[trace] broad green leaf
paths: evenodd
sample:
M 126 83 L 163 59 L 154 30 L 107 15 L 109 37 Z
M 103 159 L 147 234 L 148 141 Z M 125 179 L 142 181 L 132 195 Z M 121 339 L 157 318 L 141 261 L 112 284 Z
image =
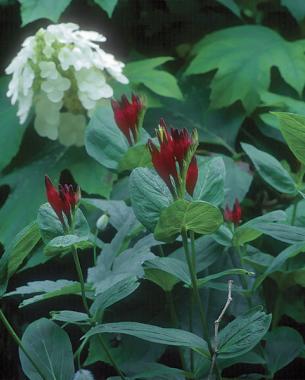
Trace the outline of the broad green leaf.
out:
M 45 318 L 41 318 L 31 323 L 26 329 L 22 337 L 22 344 L 31 357 L 42 372 L 45 380 L 72 380 L 74 373 L 74 368 L 72 347 L 69 337 L 66 332 L 53 322 Z M 41 380 L 41 377 L 20 348 L 19 353 L 22 368 L 27 377 L 32 380 Z
M 227 359 L 242 355 L 249 351 L 259 343 L 269 329 L 271 318 L 271 314 L 268 315 L 263 312 L 260 307 L 255 307 L 247 312 L 246 314 L 239 316 L 231 322 L 224 328 L 219 331 L 219 353 L 218 357 L 221 359 Z
M 86 129 L 85 142 L 87 153 L 103 166 L 112 169 L 116 169 L 127 151 L 129 146 L 127 140 L 115 123 L 113 113 L 110 104 L 105 104 L 105 105 L 98 107 L 95 111 Z
M 256 169 L 263 179 L 271 186 L 280 192 L 293 195 L 297 192 L 296 185 L 294 181 L 284 167 L 271 155 L 259 150 L 253 146 L 245 143 L 242 143 L 241 145 L 243 149 L 250 158 L 254 165 Z
M 213 239 L 218 243 L 224 246 L 225 246 L 229 247 L 232 246 L 233 233 L 231 229 L 227 226 L 226 225 L 222 225 L 212 236 Z
M 17 271 L 24 260 L 32 251 L 37 244 L 41 238 L 40 232 L 37 223 L 33 222 L 17 234 L 15 238 L 8 247 L 7 249 L 9 253 L 8 272 L 8 276 L 10 277 Z
M 71 173 L 76 183 L 80 186 L 81 190 L 89 194 L 97 194 L 108 199 L 112 190 L 113 183 L 116 179 L 116 175 L 104 166 L 99 163 L 88 155 L 85 149 L 74 148 L 70 148 L 69 155 L 63 160 L 63 164 Z
M 49 203 L 45 203 L 40 207 L 38 211 L 37 222 L 44 242 L 48 243 L 55 238 L 65 236 L 65 232 L 61 223 L 56 214 L 52 208 Z M 75 211 L 74 230 L 74 235 L 80 238 L 88 238 L 90 230 L 86 218 L 82 212 L 79 208 Z M 61 245 L 68 244 L 68 239 L 67 241 L 63 240 Z M 60 241 L 56 241 L 56 245 L 60 245 Z
M 199 163 L 199 173 L 197 183 L 194 191 L 193 198 L 195 200 L 201 200 L 206 201 L 218 206 L 223 203 L 224 195 L 224 190 L 225 168 L 223 160 L 221 157 L 216 157 Z
M 153 281 L 154 279 L 157 280 L 157 272 L 159 278 L 160 284 L 165 286 L 164 290 L 171 290 L 177 282 L 182 281 L 184 284 L 191 285 L 191 282 L 188 268 L 185 262 L 171 257 L 157 257 L 153 260 L 150 260 L 145 263 L 145 273 L 147 277 Z M 172 275 L 169 277 L 165 275 L 164 279 L 162 278 L 162 274 Z M 152 278 L 149 277 L 152 276 Z
M 97 5 L 98 5 L 108 14 L 109 18 L 111 18 L 114 10 L 118 2 L 118 0 L 94 0 Z
M 4 77 L 0 77 L 0 117 L 1 121 L 0 136 L 0 149 L 1 153 L 0 160 L 0 171 L 8 164 L 17 153 L 24 133 L 27 127 L 28 121 L 25 125 L 20 125 L 18 120 L 16 107 L 11 105 L 9 100 L 6 94 L 8 86 L 8 78 Z
M 68 253 L 76 249 L 82 250 L 90 248 L 94 245 L 92 242 L 88 240 L 88 236 L 80 236 L 69 234 L 61 236 L 58 236 L 49 241 L 45 247 L 44 251 L 47 256 L 54 256 L 59 254 L 63 255 Z
M 22 26 L 23 26 L 33 21 L 43 18 L 49 19 L 55 23 L 58 21 L 61 15 L 71 2 L 71 0 L 58 0 L 54 1 L 44 0 L 18 0 L 21 4 L 21 8 Z
M 273 377 L 275 373 L 290 363 L 299 356 L 304 346 L 304 342 L 302 336 L 295 330 L 290 327 L 282 326 L 283 327 L 278 327 L 267 334 L 265 338 L 266 342 L 265 348 L 264 348 L 267 365 L 268 370 Z
M 132 147 L 128 149 L 128 150 L 121 160 L 118 167 L 118 171 L 122 172 L 126 170 L 130 170 L 134 169 L 138 167 L 148 167 L 152 166 L 151 161 L 151 157 L 146 145 L 136 145 Z
M 136 276 L 130 276 L 116 283 L 112 286 L 104 290 L 102 289 L 101 291 L 95 299 L 90 308 L 90 311 L 94 314 L 98 312 L 102 312 L 109 307 L 114 304 L 125 298 L 134 292 L 138 288 L 140 284 Z
M 81 285 L 77 282 L 66 280 L 60 280 L 54 281 L 47 280 L 43 281 L 36 281 L 30 282 L 26 285 L 17 288 L 16 290 L 6 294 L 6 296 L 25 295 L 33 294 L 37 293 L 37 295 L 27 299 L 23 300 L 19 307 L 24 307 L 34 303 L 49 299 L 60 296 L 74 294 L 79 295 L 81 290 L 80 286 Z
M 219 278 L 235 275 L 247 275 L 247 276 L 255 274 L 252 272 L 250 272 L 246 270 L 242 269 L 234 268 L 236 269 L 230 269 L 211 275 L 206 276 L 202 278 L 199 278 L 197 282 L 198 282 L 198 287 L 203 287 L 209 282 Z
M 299 254 L 304 252 L 305 248 L 305 241 L 302 241 L 289 246 L 280 253 L 280 254 L 276 256 L 268 267 L 266 271 L 259 277 L 257 279 L 254 286 L 255 290 L 259 286 L 268 275 L 277 271 L 285 264 L 287 260 L 294 257 Z
M 137 374 L 130 377 L 130 380 L 147 379 L 170 380 L 182 380 L 186 377 L 191 377 L 191 374 L 179 369 L 171 367 L 168 367 L 162 364 L 158 363 L 141 363 L 137 366 L 134 362 L 134 370 L 133 372 Z
M 174 241 L 178 235 L 182 232 L 183 229 L 204 235 L 213 233 L 218 229 L 223 222 L 223 218 L 219 209 L 211 204 L 210 203 L 201 201 L 189 202 L 185 200 L 178 200 L 162 211 L 160 218 L 156 226 L 154 233 L 156 240 L 168 242 Z
M 119 323 L 109 323 L 96 326 L 89 330 L 84 337 L 87 338 L 95 335 L 96 334 L 107 333 L 124 334 L 131 335 L 150 342 L 166 345 L 181 346 L 190 348 L 206 357 L 210 356 L 207 346 L 207 343 L 201 338 L 192 333 L 182 330 L 170 328 L 166 328 L 135 322 L 121 322 Z
M 234 233 L 234 245 L 242 245 L 255 239 L 267 231 L 268 227 L 273 226 L 274 223 L 285 221 L 287 218 L 285 212 L 278 210 L 279 211 L 274 211 L 253 219 L 245 223 L 237 228 Z
M 109 294 L 108 289 L 124 280 L 130 279 L 132 277 L 140 278 L 144 276 L 144 272 L 143 265 L 145 261 L 154 259 L 155 255 L 150 250 L 150 245 L 141 244 L 141 239 L 131 248 L 122 250 L 122 245 L 124 242 L 126 235 L 126 230 L 129 225 L 128 220 L 123 229 L 119 231 L 115 237 L 109 245 L 105 245 L 101 255 L 98 256 L 96 267 L 89 268 L 88 273 L 88 282 L 92 284 L 96 295 L 103 293 L 107 298 Z
M 139 221 L 150 231 L 153 231 L 160 216 L 161 211 L 170 205 L 173 201 L 171 193 L 166 185 L 156 172 L 147 168 L 136 168 L 131 174 L 129 184 L 131 201 L 134 212 Z
M 240 161 L 236 163 L 231 157 L 222 156 L 225 164 L 225 174 L 226 172 L 225 180 L 225 204 L 232 208 L 237 198 L 240 202 L 244 199 L 249 189 L 252 182 L 253 175 L 250 171 L 249 165 L 245 163 Z
M 67 310 L 62 310 L 64 311 L 57 311 L 51 312 L 52 319 L 57 321 L 74 324 L 79 324 L 84 323 L 89 324 L 90 322 L 87 314 L 79 312 Z
M 186 71 L 186 75 L 200 74 L 214 70 L 218 70 L 211 84 L 211 106 L 217 108 L 226 107 L 240 100 L 249 114 L 259 105 L 261 92 L 268 90 L 270 84 L 271 68 L 276 66 L 280 72 L 282 78 L 301 95 L 305 82 L 305 63 L 303 57 L 305 48 L 304 41 L 288 42 L 273 30 L 263 26 L 255 25 L 243 25 L 220 30 L 206 36 L 196 45 L 193 52 L 195 56 Z
M 155 68 L 166 62 L 173 59 L 172 57 L 156 57 L 158 58 L 146 59 L 128 63 L 125 68 L 124 72 L 132 84 L 143 84 L 152 91 L 159 95 L 178 99 L 182 99 L 183 96 L 177 82 L 176 78 L 171 74 L 165 71 L 157 69 Z
M 173 275 L 167 272 L 165 272 L 159 269 L 151 268 L 144 268 L 145 270 L 145 279 L 146 279 L 154 283 L 160 287 L 166 292 L 170 292 L 179 281 L 179 279 Z
M 281 4 L 286 7 L 294 18 L 299 22 L 300 22 L 304 19 L 305 15 L 305 9 L 304 2 L 301 0 L 292 0 L 294 1 L 288 0 L 281 0 Z
M 289 147 L 298 160 L 303 164 L 305 164 L 305 116 L 291 113 L 279 112 L 273 112 L 272 114 L 276 115 L 280 120 L 280 129 Z

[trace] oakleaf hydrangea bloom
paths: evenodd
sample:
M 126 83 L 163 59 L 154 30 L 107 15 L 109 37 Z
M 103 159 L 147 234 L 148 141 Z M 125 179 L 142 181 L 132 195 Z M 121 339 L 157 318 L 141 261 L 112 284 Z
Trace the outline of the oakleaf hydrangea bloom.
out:
M 87 370 L 82 369 L 78 371 L 74 374 L 73 380 L 94 380 L 94 378 L 91 372 Z
M 33 104 L 36 116 L 34 126 L 39 135 L 47 137 L 53 140 L 59 139 L 61 143 L 67 146 L 72 145 L 82 145 L 87 118 L 98 103 L 104 99 L 113 97 L 113 90 L 108 81 L 112 78 L 124 84 L 129 82 L 122 72 L 124 64 L 116 60 L 114 56 L 101 49 L 99 44 L 107 39 L 97 32 L 81 31 L 78 25 L 72 23 L 49 25 L 46 29 L 41 29 L 33 36 L 29 37 L 23 42 L 21 50 L 6 69 L 6 73 L 12 75 L 7 94 L 11 99 L 12 104 L 18 103 L 18 115 L 21 124 L 25 122 Z

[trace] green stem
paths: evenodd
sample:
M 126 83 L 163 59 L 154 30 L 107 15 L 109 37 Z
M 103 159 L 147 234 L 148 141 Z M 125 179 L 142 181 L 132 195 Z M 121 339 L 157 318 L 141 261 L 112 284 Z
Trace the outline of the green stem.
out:
M 297 214 L 298 201 L 297 203 L 296 201 L 293 205 L 292 214 L 290 224 L 293 226 L 295 223 L 296 218 Z
M 91 315 L 88 304 L 85 289 L 85 284 L 83 275 L 79 259 L 77 251 L 77 250 L 74 246 L 73 253 L 73 257 L 79 280 L 80 281 L 81 291 L 82 301 L 86 312 L 90 319 L 91 319 Z
M 197 282 L 197 278 L 196 274 L 192 265 L 192 260 L 189 249 L 188 244 L 188 240 L 186 228 L 185 230 L 184 227 L 181 233 L 185 255 L 189 270 L 192 284 L 192 288 L 195 301 L 199 309 L 200 318 L 201 322 L 204 339 L 206 340 L 211 357 L 212 358 L 214 353 L 209 334 L 207 321 L 206 319 L 206 315 L 202 301 L 200 295 Z M 216 374 L 217 378 L 221 380 L 221 376 L 220 371 L 217 365 L 215 365 Z
M 44 380 L 46 380 L 46 378 L 42 372 L 29 353 L 28 353 L 23 344 L 11 325 L 1 309 L 0 310 L 0 319 L 13 339 L 23 352 L 37 372 L 41 377 Z
M 173 327 L 177 328 L 179 327 L 179 323 L 178 319 L 174 302 L 173 296 L 171 291 L 165 291 L 166 296 L 168 305 L 169 305 L 170 310 L 170 314 L 171 320 Z M 186 371 L 186 365 L 182 350 L 181 349 L 179 346 L 178 350 L 182 366 L 183 370 Z M 163 249 L 161 245 L 159 245 L 160 256 L 165 257 L 165 255 Z
M 191 297 L 189 312 L 189 331 L 192 332 L 193 332 L 193 308 L 194 304 L 193 295 Z M 194 370 L 194 354 L 192 349 L 190 349 L 190 364 L 191 372 L 195 371 Z
M 196 256 L 195 241 L 194 232 L 192 231 L 190 232 L 191 244 L 192 260 L 192 264 L 195 275 L 197 273 L 196 264 Z
M 97 227 L 95 232 L 94 239 L 94 245 L 93 252 L 94 266 L 98 265 L 97 264 L 97 241 L 98 231 Z
M 95 323 L 92 318 L 87 301 L 85 290 L 85 284 L 83 275 L 78 255 L 77 250 L 74 246 L 73 252 L 73 256 L 77 272 L 81 287 L 81 293 L 83 305 L 88 316 L 91 326 L 94 327 Z M 99 341 L 110 362 L 115 369 L 122 380 L 126 380 L 126 378 L 121 371 L 114 360 L 103 339 L 101 335 L 97 335 Z

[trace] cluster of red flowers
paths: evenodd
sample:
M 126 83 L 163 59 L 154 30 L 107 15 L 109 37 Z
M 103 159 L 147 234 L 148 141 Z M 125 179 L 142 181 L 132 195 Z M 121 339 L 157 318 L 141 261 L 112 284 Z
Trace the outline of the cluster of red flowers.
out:
M 232 209 L 227 206 L 224 212 L 224 216 L 225 220 L 233 223 L 236 225 L 237 225 L 241 222 L 242 216 L 242 209 L 239 203 L 238 199 L 236 199 L 234 205 Z
M 195 129 L 191 135 L 185 128 L 181 130 L 171 128 L 170 130 L 162 118 L 156 133 L 159 144 L 158 148 L 150 138 L 147 145 L 151 155 L 152 163 L 156 171 L 165 183 L 171 192 L 174 198 L 183 198 L 186 191 L 193 196 L 198 177 L 198 167 L 195 152 L 198 145 L 198 137 Z M 142 112 L 144 107 L 143 103 L 139 97 L 133 94 L 130 103 L 124 94 L 119 102 L 112 99 L 112 105 L 115 122 L 127 139 L 129 144 L 132 145 L 138 141 L 140 122 Z M 65 225 L 65 216 L 70 226 L 75 209 L 80 199 L 80 192 L 78 187 L 75 192 L 72 185 L 59 185 L 58 190 L 54 187 L 50 179 L 46 175 L 45 180 L 47 199 L 63 225 Z M 241 222 L 242 214 L 242 210 L 237 198 L 232 209 L 227 206 L 224 212 L 224 216 L 226 220 L 237 225 Z
M 45 175 L 45 182 L 47 198 L 49 203 L 55 212 L 62 224 L 65 226 L 64 216 L 65 215 L 70 226 L 72 221 L 73 214 L 80 199 L 80 190 L 78 186 L 75 192 L 72 185 L 59 185 L 57 190 L 52 183 L 49 177 Z
M 138 142 L 138 132 L 141 115 L 144 107 L 140 97 L 133 94 L 131 103 L 130 103 L 125 95 L 122 96 L 120 101 L 112 100 L 111 103 L 114 114 L 114 118 L 117 125 L 127 139 L 130 146 Z
M 188 193 L 192 196 L 198 177 L 198 168 L 196 158 L 194 155 L 198 144 L 198 141 L 196 133 L 195 131 L 191 136 L 186 129 L 180 130 L 171 128 L 169 133 L 167 126 L 162 118 L 156 134 L 159 142 L 159 149 L 150 138 L 148 141 L 148 145 L 151 155 L 154 168 L 166 184 L 174 197 L 184 194 L 183 187 L 185 187 Z

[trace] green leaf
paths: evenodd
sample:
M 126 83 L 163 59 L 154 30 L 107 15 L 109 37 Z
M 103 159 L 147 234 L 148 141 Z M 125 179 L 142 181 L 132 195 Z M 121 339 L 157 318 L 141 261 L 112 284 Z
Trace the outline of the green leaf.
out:
M 114 10 L 117 5 L 118 1 L 119 0 L 94 0 L 97 5 L 98 5 L 108 14 L 109 18 L 111 18 Z
M 223 158 L 225 165 L 225 172 L 226 174 L 224 188 L 225 186 L 225 204 L 232 208 L 234 204 L 236 199 L 237 199 L 241 202 L 246 195 L 249 189 L 252 182 L 253 175 L 251 174 L 249 166 L 243 162 L 236 162 L 229 157 L 223 156 Z
M 279 69 L 282 78 L 301 95 L 305 82 L 304 41 L 288 42 L 273 30 L 260 25 L 243 25 L 220 30 L 210 34 L 202 39 L 194 48 L 195 57 L 190 64 L 186 71 L 186 75 L 200 74 L 214 70 L 218 70 L 211 84 L 211 106 L 217 108 L 226 107 L 240 100 L 249 114 L 259 105 L 261 93 L 267 90 L 270 84 L 271 68 L 275 66 Z
M 51 2 L 48 0 L 18 0 L 21 4 L 21 8 L 22 26 L 24 26 L 29 23 L 38 19 L 43 18 L 49 19 L 55 23 L 58 21 L 61 15 L 71 2 L 71 0 L 56 0 L 55 2 Z
M 166 62 L 173 59 L 172 57 L 156 57 L 158 58 L 146 59 L 128 63 L 125 68 L 124 72 L 132 84 L 143 84 L 152 91 L 159 95 L 179 99 L 183 99 L 183 96 L 179 87 L 176 79 L 173 75 L 166 72 L 155 68 Z
M 246 314 L 239 316 L 219 332 L 219 359 L 227 359 L 242 355 L 249 351 L 257 345 L 267 332 L 271 321 L 271 314 L 268 315 L 263 312 L 260 307 L 255 307 L 247 312 Z
M 113 113 L 110 104 L 107 103 L 97 108 L 96 109 L 86 129 L 85 142 L 87 153 L 103 166 L 112 169 L 116 169 L 127 151 L 129 146 L 127 140 L 115 123 Z
M 31 323 L 26 329 L 22 337 L 22 344 L 28 353 L 42 372 L 45 380 L 72 380 L 74 373 L 73 355 L 71 343 L 67 333 L 53 322 L 45 318 L 42 318 Z M 20 348 L 19 353 L 22 368 L 26 376 L 32 380 L 41 380 L 41 377 Z
M 138 288 L 140 284 L 136 276 L 130 276 L 116 283 L 112 286 L 106 289 L 102 289 L 101 291 L 95 299 L 90 308 L 91 313 L 103 312 L 107 308 L 125 298 L 134 292 Z
M 0 117 L 1 121 L 0 136 L 0 149 L 1 153 L 0 160 L 0 171 L 5 168 L 6 165 L 9 164 L 13 157 L 17 154 L 23 135 L 27 128 L 28 122 L 24 125 L 20 125 L 18 120 L 16 107 L 11 105 L 9 100 L 6 94 L 8 86 L 8 78 L 4 77 L 0 77 Z
M 267 183 L 279 192 L 294 195 L 297 191 L 295 182 L 294 181 L 289 174 L 283 167 L 278 160 L 277 160 L 271 155 L 259 150 L 253 146 L 245 143 L 242 143 L 241 145 L 243 149 L 252 161 L 255 167 L 258 172 Z
M 55 212 L 52 208 L 49 203 L 44 203 L 39 209 L 37 218 L 37 222 L 44 242 L 48 243 L 55 238 L 59 237 L 63 237 L 65 234 L 63 227 Z M 81 210 L 79 208 L 75 211 L 74 222 L 74 235 L 80 238 L 88 238 L 90 231 L 89 226 L 85 217 Z M 57 245 L 69 244 L 69 242 L 64 240 L 65 241 L 57 241 L 53 243 Z
M 126 170 L 130 170 L 134 169 L 138 167 L 148 167 L 152 166 L 151 161 L 151 156 L 148 150 L 146 145 L 136 145 L 130 148 L 129 148 L 125 155 L 123 157 L 119 164 L 118 169 L 119 172 L 122 172 Z
M 193 200 L 201 200 L 209 202 L 216 206 L 222 204 L 224 197 L 224 189 L 225 169 L 224 160 L 220 157 L 214 157 L 216 158 L 209 159 L 199 163 L 199 173 L 197 183 L 194 191 Z
M 295 114 L 291 113 L 281 112 L 273 112 L 272 114 L 277 116 L 280 120 L 280 129 L 283 135 L 283 136 L 292 152 L 301 163 L 305 164 L 305 116 Z
M 104 246 L 102 254 L 98 256 L 96 267 L 89 268 L 88 273 L 88 282 L 93 284 L 96 295 L 104 293 L 110 288 L 122 281 L 134 277 L 140 278 L 144 276 L 143 265 L 145 261 L 153 259 L 155 256 L 150 250 L 150 244 L 145 245 L 145 238 L 138 241 L 133 247 L 126 250 L 122 250 L 122 245 L 124 242 L 129 226 L 128 219 L 123 227 L 117 234 L 110 244 Z
M 162 179 L 157 174 L 155 171 L 144 168 L 137 168 L 131 173 L 129 181 L 130 194 L 132 206 L 135 214 L 138 219 L 149 231 L 153 231 L 160 216 L 161 211 L 170 205 L 173 200 L 172 196 L 168 188 Z
M 135 322 L 121 322 L 119 323 L 110 323 L 99 325 L 89 330 L 84 336 L 84 338 L 88 338 L 96 334 L 105 333 L 124 334 L 131 335 L 150 342 L 166 345 L 181 346 L 190 348 L 206 357 L 210 356 L 207 346 L 207 343 L 201 338 L 192 333 L 182 330 L 170 328 L 166 328 Z
M 287 260 L 294 257 L 299 254 L 304 252 L 305 248 L 305 241 L 301 241 L 290 246 L 283 250 L 280 254 L 276 256 L 268 267 L 266 271 L 259 277 L 257 279 L 255 283 L 254 287 L 256 290 L 259 286 L 268 275 L 277 271 L 285 264 Z
M 268 232 L 268 228 L 273 226 L 276 222 L 286 221 L 287 217 L 284 211 L 278 210 L 279 211 L 274 211 L 253 219 L 245 223 L 237 228 L 234 233 L 234 245 L 242 245 L 246 243 L 256 239 L 262 234 Z M 287 228 L 287 225 L 284 226 Z
M 188 268 L 185 262 L 171 257 L 156 257 L 155 259 L 147 261 L 145 264 L 145 271 L 146 277 L 160 285 L 163 289 L 168 291 L 172 289 L 177 282 L 182 281 L 184 284 L 191 285 L 191 282 Z
M 59 254 L 63 255 L 68 253 L 76 249 L 82 250 L 90 248 L 94 245 L 92 242 L 88 240 L 88 236 L 82 236 L 80 237 L 76 235 L 68 234 L 62 236 L 58 236 L 54 238 L 48 242 L 44 249 L 45 254 L 49 256 L 54 256 Z
M 64 311 L 55 311 L 51 312 L 52 319 L 57 321 L 74 324 L 79 324 L 84 323 L 89 325 L 90 321 L 87 314 L 79 312 L 67 310 L 62 310 Z
M 207 283 L 216 279 L 228 276 L 237 275 L 254 275 L 254 273 L 252 272 L 247 271 L 247 270 L 235 268 L 236 269 L 230 269 L 211 275 L 206 276 L 198 279 L 198 287 L 204 287 Z
M 300 22 L 304 19 L 305 15 L 305 6 L 303 0 L 296 0 L 290 1 L 292 0 L 281 0 L 281 4 L 286 7 L 294 18 L 299 22 Z
M 8 247 L 7 250 L 9 253 L 8 272 L 8 276 L 11 277 L 19 268 L 23 262 L 26 257 L 30 254 L 41 238 L 40 232 L 37 223 L 33 222 L 27 226 L 21 231 L 17 234 L 15 238 Z
M 304 342 L 302 336 L 295 330 L 289 327 L 278 327 L 270 332 L 266 336 L 266 344 L 264 349 L 265 353 L 265 357 L 267 361 L 267 366 L 268 370 L 273 377 L 275 373 L 287 365 L 299 356 L 304 346 Z
M 156 226 L 154 233 L 156 239 L 161 241 L 170 242 L 174 241 L 178 235 L 182 232 L 183 229 L 204 235 L 213 233 L 218 229 L 223 222 L 223 218 L 221 213 L 218 208 L 207 202 L 200 201 L 190 202 L 183 200 L 178 200 L 162 211 L 160 218 Z
M 37 281 L 29 282 L 27 285 L 19 287 L 16 290 L 6 294 L 6 296 L 24 295 L 33 294 L 37 293 L 37 295 L 22 301 L 19 307 L 24 307 L 40 301 L 46 300 L 60 296 L 74 294 L 79 295 L 81 291 L 80 284 L 77 282 L 66 280 L 62 280 L 52 281 L 47 280 L 43 281 Z
M 80 186 L 81 190 L 89 194 L 97 194 L 108 199 L 112 190 L 113 183 L 116 179 L 117 176 L 105 167 L 100 164 L 86 153 L 85 149 L 74 148 L 70 148 L 70 153 L 64 161 L 63 166 L 69 170 L 73 176 L 76 183 Z

